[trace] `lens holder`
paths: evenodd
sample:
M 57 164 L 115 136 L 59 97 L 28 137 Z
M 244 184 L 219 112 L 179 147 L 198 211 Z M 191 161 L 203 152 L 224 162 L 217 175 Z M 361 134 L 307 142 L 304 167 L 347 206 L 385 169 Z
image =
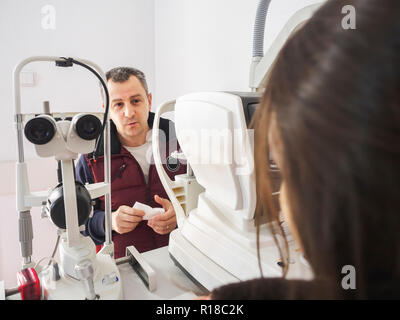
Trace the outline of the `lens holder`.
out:
M 88 141 L 97 139 L 97 138 L 101 132 L 102 126 L 101 122 L 96 116 L 89 114 L 83 114 L 79 116 L 78 116 L 74 122 L 74 128 L 79 137 L 83 139 Z
M 27 139 L 32 143 L 36 145 L 43 145 L 51 141 L 55 134 L 56 130 L 54 122 L 50 118 L 39 116 L 32 119 L 27 122 L 24 129 L 24 133 Z

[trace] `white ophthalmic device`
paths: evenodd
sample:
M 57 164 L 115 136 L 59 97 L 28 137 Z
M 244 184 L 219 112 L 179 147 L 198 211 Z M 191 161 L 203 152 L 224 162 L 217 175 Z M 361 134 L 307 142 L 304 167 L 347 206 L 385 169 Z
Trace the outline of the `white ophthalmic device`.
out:
M 264 25 L 270 1 L 260 1 L 257 14 L 254 37 L 254 50 L 250 73 L 250 87 L 253 92 L 242 93 L 236 92 L 202 92 L 189 94 L 163 104 L 158 109 L 155 117 L 154 128 L 158 127 L 160 117 L 167 112 L 174 112 L 177 139 L 181 148 L 181 153 L 171 154 L 176 158 L 187 162 L 187 174 L 176 176 L 173 182 L 164 171 L 158 147 L 159 135 L 158 130 L 153 130 L 153 153 L 157 171 L 177 214 L 178 228 L 170 234 L 169 253 L 174 262 L 196 283 L 209 290 L 225 284 L 261 277 L 257 256 L 256 231 L 254 220 L 256 197 L 252 136 L 247 126 L 259 102 L 260 92 L 270 68 L 279 52 L 289 37 L 311 17 L 324 1 L 306 7 L 296 12 L 288 21 L 265 55 L 263 51 Z M 279 253 L 266 223 L 260 230 L 260 252 L 262 269 L 264 277 L 278 277 L 283 275 Z M 312 272 L 286 228 L 284 228 L 288 236 L 291 257 L 288 278 L 312 278 Z
M 19 236 L 23 260 L 22 271 L 17 274 L 21 299 L 91 299 L 122 299 L 122 287 L 116 262 L 113 258 L 113 245 L 111 237 L 110 154 L 109 120 L 105 115 L 103 125 L 99 118 L 93 114 L 77 113 L 51 114 L 47 104 L 42 114 L 22 114 L 21 109 L 20 86 L 20 72 L 25 65 L 32 62 L 52 62 L 61 67 L 71 67 L 75 64 L 80 65 L 90 70 L 101 80 L 108 97 L 104 74 L 100 68 L 91 62 L 69 58 L 37 56 L 25 59 L 17 65 L 14 71 L 15 120 L 17 132 L 18 160 L 16 165 L 17 181 L 16 203 L 19 216 Z M 42 215 L 49 218 L 58 228 L 59 237 L 55 250 L 60 247 L 60 265 L 55 261 L 54 256 L 49 258 L 50 262 L 43 269 L 39 264 L 32 261 L 32 244 L 33 232 L 30 211 L 32 207 L 42 207 Z M 24 159 L 23 134 L 33 144 L 39 157 L 53 157 L 58 161 L 59 167 L 58 175 L 59 183 L 52 191 L 30 192 L 27 167 Z M 105 181 L 85 186 L 75 181 L 74 165 L 73 161 L 81 154 L 93 152 L 97 139 L 105 131 L 104 137 L 104 142 L 104 173 Z M 79 232 L 92 211 L 92 200 L 105 194 L 105 216 L 106 240 L 103 248 L 97 255 L 94 242 L 89 237 L 85 237 Z

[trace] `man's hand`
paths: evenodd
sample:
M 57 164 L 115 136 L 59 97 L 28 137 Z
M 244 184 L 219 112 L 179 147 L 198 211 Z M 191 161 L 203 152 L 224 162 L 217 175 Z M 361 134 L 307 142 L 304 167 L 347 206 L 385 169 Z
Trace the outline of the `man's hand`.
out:
M 154 217 L 148 221 L 148 225 L 158 234 L 167 234 L 172 231 L 176 227 L 177 223 L 176 216 L 172 203 L 168 200 L 155 195 L 154 200 L 161 205 L 165 211 L 165 213 L 160 214 Z
M 128 206 L 122 205 L 116 211 L 112 213 L 112 230 L 116 231 L 117 233 L 122 234 L 129 232 L 135 229 L 139 222 L 143 220 L 143 216 L 145 215 L 144 211 L 132 208 Z

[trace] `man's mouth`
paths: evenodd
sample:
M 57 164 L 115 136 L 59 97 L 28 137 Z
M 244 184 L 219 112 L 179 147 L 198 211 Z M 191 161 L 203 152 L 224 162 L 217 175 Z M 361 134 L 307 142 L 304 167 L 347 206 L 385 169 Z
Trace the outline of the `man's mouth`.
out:
M 134 121 L 135 122 L 131 122 L 127 124 L 129 127 L 134 126 L 138 123 Z

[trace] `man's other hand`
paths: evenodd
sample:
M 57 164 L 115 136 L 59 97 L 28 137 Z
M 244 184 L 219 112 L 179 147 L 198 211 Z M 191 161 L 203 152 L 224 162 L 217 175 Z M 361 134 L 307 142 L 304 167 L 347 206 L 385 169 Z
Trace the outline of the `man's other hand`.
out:
M 155 194 L 154 200 L 162 206 L 165 212 L 157 215 L 148 221 L 148 225 L 158 234 L 167 234 L 171 232 L 176 227 L 177 223 L 176 216 L 172 203 L 167 199 L 162 198 Z

